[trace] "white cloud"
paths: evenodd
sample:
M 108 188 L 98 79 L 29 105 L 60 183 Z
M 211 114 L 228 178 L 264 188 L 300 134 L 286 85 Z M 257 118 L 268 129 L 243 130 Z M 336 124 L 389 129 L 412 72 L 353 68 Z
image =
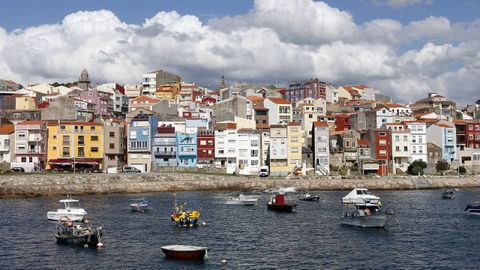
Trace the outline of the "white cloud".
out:
M 32 27 L 7 33 L 0 27 L 0 77 L 26 83 L 76 81 L 83 66 L 87 68 L 93 80 L 101 83 L 114 81 L 119 83 L 138 82 L 143 73 L 160 68 L 179 73 L 186 80 L 216 86 L 223 71 L 229 81 L 244 81 L 272 83 L 277 76 L 279 82 L 316 77 L 335 84 L 358 83 L 370 84 L 402 101 L 425 95 L 425 90 L 440 90 L 460 101 L 467 101 L 472 98 L 461 93 L 472 93 L 478 83 L 480 56 L 480 20 L 462 23 L 452 23 L 445 17 L 430 17 L 404 24 L 391 19 L 377 19 L 358 26 L 349 13 L 329 6 L 325 3 L 308 0 L 258 0 L 250 12 L 240 16 L 219 18 L 204 24 L 195 16 L 162 11 L 138 25 L 123 23 L 115 14 L 106 10 L 77 12 L 66 16 L 62 23 Z M 462 84 L 453 86 L 452 82 Z
M 376 5 L 384 5 L 389 6 L 393 8 L 403 8 L 409 6 L 418 5 L 422 4 L 423 5 L 428 5 L 432 4 L 435 0 L 371 0 L 372 3 Z

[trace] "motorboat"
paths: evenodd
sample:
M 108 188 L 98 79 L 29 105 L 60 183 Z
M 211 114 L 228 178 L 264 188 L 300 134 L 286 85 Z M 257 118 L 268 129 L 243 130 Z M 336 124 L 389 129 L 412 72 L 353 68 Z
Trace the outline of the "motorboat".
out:
M 299 197 L 299 200 L 306 201 L 317 201 L 319 200 L 319 196 L 317 195 L 311 195 L 311 194 L 307 192 L 305 193 L 301 193 Z
M 181 260 L 204 260 L 208 258 L 208 254 L 209 248 L 207 247 L 196 246 L 182 245 L 170 245 L 161 247 L 162 251 L 163 251 L 167 258 Z
M 60 203 L 60 208 L 55 211 L 48 211 L 47 213 L 47 217 L 50 221 L 51 220 L 59 221 L 61 217 L 66 217 L 73 221 L 83 221 L 87 213 L 84 209 L 80 208 L 80 204 L 79 200 L 73 199 L 68 196 L 67 197 L 67 198 L 59 201 Z
M 241 194 L 238 196 L 229 198 L 226 202 L 226 204 L 233 205 L 245 205 L 250 206 L 257 205 L 258 201 L 258 196 L 249 196 L 242 194 Z
M 282 212 L 294 212 L 295 208 L 298 205 L 294 203 L 289 203 L 285 201 L 285 194 L 276 194 L 270 198 L 270 200 L 267 204 L 267 209 Z
M 147 200 L 144 198 L 139 198 L 135 199 L 132 199 L 132 202 L 130 203 L 130 207 L 133 212 L 143 212 L 147 210 L 149 205 L 148 200 Z
M 195 227 L 199 225 L 199 219 L 201 214 L 199 211 L 195 210 L 186 210 L 186 204 L 182 204 L 184 205 L 175 205 L 175 208 L 173 212 L 170 217 L 173 222 L 175 222 L 175 225 L 179 227 L 184 227 L 188 228 Z
M 367 228 L 384 228 L 388 222 L 392 217 L 392 213 L 381 210 L 382 207 L 381 198 L 371 194 L 366 188 L 357 188 L 354 189 L 342 199 L 344 209 L 344 213 L 341 224 L 346 225 Z
M 475 215 L 480 215 L 480 201 L 476 201 L 474 204 L 469 204 L 465 207 L 464 211 L 468 211 L 470 214 Z
M 442 199 L 453 199 L 455 197 L 455 193 L 454 190 L 444 190 L 442 194 Z
M 65 216 L 60 218 L 59 223 L 57 226 L 57 232 L 55 236 L 58 244 L 74 245 L 78 246 L 96 248 L 104 245 L 99 241 L 103 235 L 103 231 L 102 227 L 95 227 L 83 225 L 75 224 L 72 220 Z

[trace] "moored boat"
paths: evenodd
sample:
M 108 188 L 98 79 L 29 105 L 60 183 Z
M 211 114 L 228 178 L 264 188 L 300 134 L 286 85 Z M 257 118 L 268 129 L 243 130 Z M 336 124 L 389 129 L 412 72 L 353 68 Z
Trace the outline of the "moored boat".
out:
M 200 212 L 196 210 L 191 210 L 191 211 L 184 209 L 186 208 L 186 204 L 182 204 L 184 205 L 176 205 L 174 211 L 171 215 L 170 217 L 172 221 L 174 221 L 176 226 L 180 227 L 184 227 L 188 228 L 195 227 L 199 225 Z
M 299 197 L 299 200 L 306 201 L 317 201 L 319 200 L 319 196 L 317 195 L 311 195 L 311 194 L 307 192 L 305 193 L 301 193 Z
M 257 205 L 258 201 L 258 197 L 256 196 L 247 196 L 243 194 L 238 195 L 240 196 L 235 197 L 231 197 L 231 198 L 227 200 L 226 204 L 233 205 L 246 205 L 250 206 Z
M 478 201 L 473 204 L 469 204 L 465 207 L 464 211 L 468 211 L 470 214 L 475 215 L 480 215 L 480 202 Z
M 267 209 L 282 212 L 294 212 L 295 208 L 298 205 L 294 203 L 287 203 L 285 200 L 285 195 L 283 194 L 277 194 L 273 196 L 272 196 L 270 200 L 267 204 Z
M 455 193 L 454 190 L 444 190 L 442 194 L 442 199 L 453 199 L 455 197 Z
M 347 195 L 342 200 L 344 208 L 344 215 L 340 224 L 346 225 L 367 228 L 384 228 L 392 217 L 392 214 L 386 212 L 381 209 L 382 204 L 380 198 L 370 193 L 367 189 L 361 188 L 356 188 Z
M 100 241 L 100 240 L 103 235 L 103 231 L 102 227 L 94 227 L 76 224 L 73 223 L 73 221 L 66 217 L 62 217 L 59 222 L 57 226 L 57 232 L 55 236 L 58 243 L 63 244 L 81 246 L 87 246 L 93 248 L 95 248 L 103 246 Z
M 194 246 L 184 245 L 170 245 L 161 247 L 162 251 L 163 251 L 167 258 L 182 260 L 204 260 L 208 258 L 208 254 L 209 248 L 207 247 Z
M 47 214 L 47 218 L 50 220 L 54 220 L 58 221 L 63 217 L 68 217 L 70 220 L 75 221 L 83 221 L 87 213 L 83 208 L 80 208 L 80 205 L 79 200 L 73 199 L 68 196 L 67 197 L 67 198 L 59 201 L 60 203 L 60 208 L 55 211 L 48 211 Z
M 135 212 L 143 212 L 147 210 L 149 205 L 148 200 L 147 200 L 144 198 L 139 198 L 137 199 L 133 199 L 130 205 L 131 210 Z

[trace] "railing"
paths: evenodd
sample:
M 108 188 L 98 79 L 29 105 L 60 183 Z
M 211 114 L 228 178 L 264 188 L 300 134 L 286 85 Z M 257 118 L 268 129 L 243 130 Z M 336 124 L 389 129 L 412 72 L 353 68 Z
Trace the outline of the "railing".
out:
M 194 150 L 181 150 L 177 152 L 179 153 L 177 154 L 182 155 L 196 155 L 197 152 Z
M 176 156 L 176 152 L 168 151 L 154 151 L 154 155 L 157 156 L 165 156 L 172 157 Z

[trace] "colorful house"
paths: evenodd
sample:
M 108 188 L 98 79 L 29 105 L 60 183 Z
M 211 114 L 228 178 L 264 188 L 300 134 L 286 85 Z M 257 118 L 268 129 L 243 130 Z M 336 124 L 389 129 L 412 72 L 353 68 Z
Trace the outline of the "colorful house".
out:
M 288 147 L 288 152 L 287 156 L 288 160 L 288 166 L 289 170 L 292 174 L 296 174 L 301 172 L 302 164 L 302 128 L 300 123 L 295 122 L 291 122 L 287 125 Z
M 455 125 L 446 121 L 440 121 L 434 124 L 433 124 L 427 128 L 427 138 L 428 142 L 436 145 L 441 148 L 442 154 L 442 158 L 444 161 L 451 162 L 457 160 L 456 139 L 456 132 Z
M 128 165 L 136 168 L 143 172 L 151 172 L 152 154 L 152 142 L 157 130 L 158 124 L 158 119 L 156 115 L 144 114 L 139 114 L 132 118 L 128 124 L 128 136 L 127 143 L 128 161 Z
M 187 134 L 189 133 L 181 133 L 177 132 L 176 136 L 177 150 L 177 161 L 178 167 L 197 167 L 197 133 Z
M 52 122 L 48 124 L 48 139 L 47 164 L 46 168 L 50 170 L 94 171 L 102 170 L 104 149 L 103 144 L 103 124 L 94 122 Z
M 170 125 L 163 125 L 157 128 L 157 133 L 154 137 L 152 146 L 153 158 L 153 165 L 156 167 L 177 167 L 177 151 L 176 134 L 176 130 L 174 126 Z
M 11 167 L 21 167 L 27 172 L 40 171 L 45 168 L 47 155 L 47 142 L 48 138 L 47 133 L 47 121 L 25 121 L 15 125 L 14 156 L 12 159 Z
M 270 174 L 273 176 L 287 176 L 291 171 L 288 165 L 288 155 L 289 151 L 288 144 L 289 137 L 288 136 L 287 125 L 270 125 L 270 143 L 269 154 Z
M 197 162 L 199 167 L 206 167 L 213 166 L 214 162 L 215 154 L 215 136 L 214 131 L 211 130 L 199 129 L 197 135 L 197 152 L 198 160 Z

